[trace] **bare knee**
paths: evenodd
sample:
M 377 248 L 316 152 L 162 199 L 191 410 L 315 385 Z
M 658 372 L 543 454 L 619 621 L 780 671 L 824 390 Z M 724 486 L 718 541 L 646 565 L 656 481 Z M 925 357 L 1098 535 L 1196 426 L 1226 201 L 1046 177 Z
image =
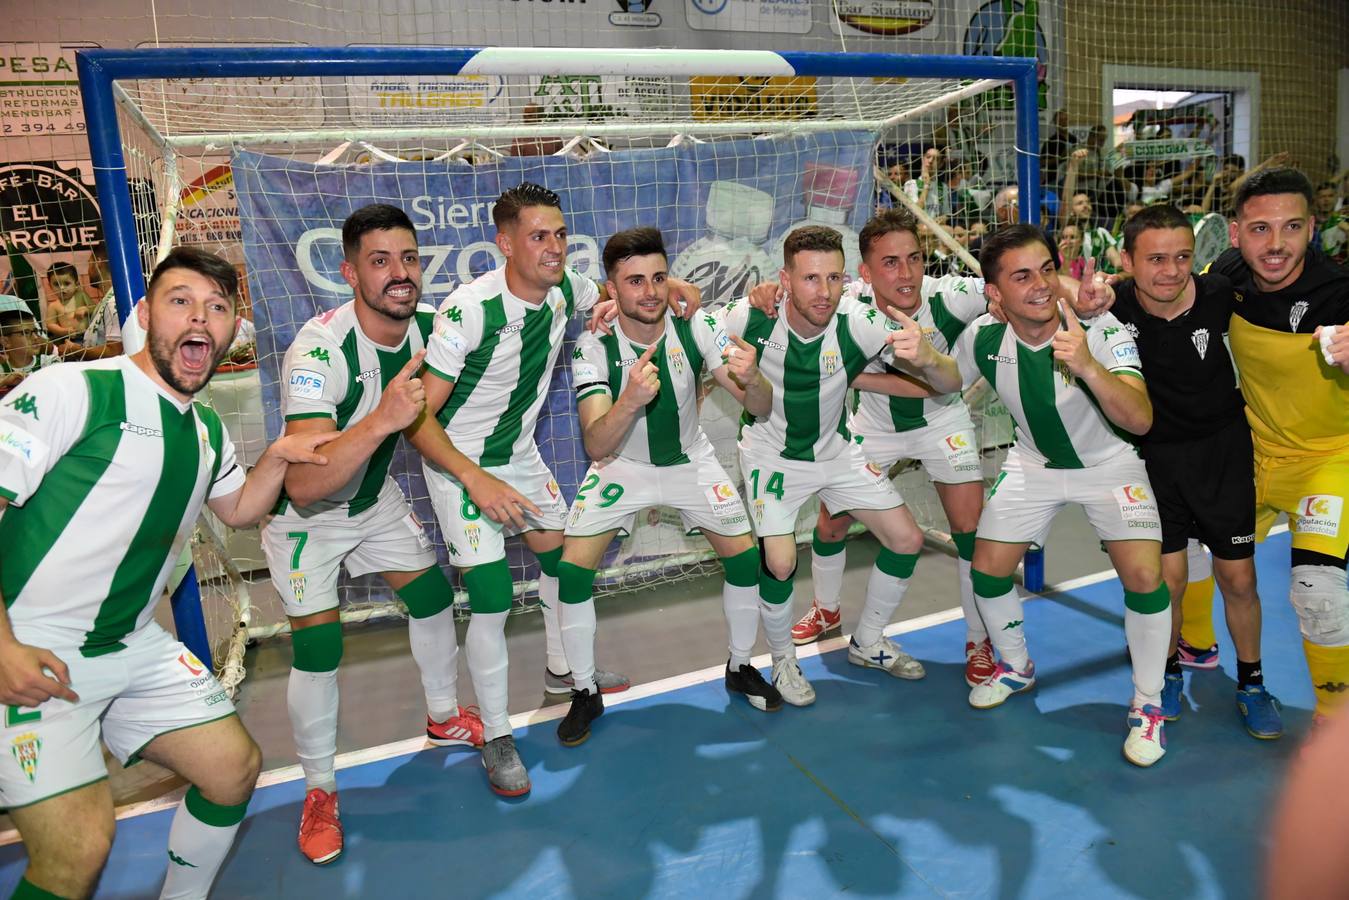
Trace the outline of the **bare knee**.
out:
M 1225 605 L 1246 606 L 1259 605 L 1256 576 L 1253 561 L 1248 565 L 1221 565 L 1215 559 L 1214 576 L 1223 596 Z
M 853 519 L 846 514 L 832 519 L 823 513 L 817 523 L 816 530 L 821 541 L 829 543 L 835 543 L 845 540 Z
M 779 581 L 789 580 L 795 569 L 795 559 L 769 554 L 764 564 L 766 569 L 773 578 Z
M 260 773 L 262 760 L 261 751 L 251 737 L 246 734 L 237 744 L 221 751 L 214 759 L 210 777 L 198 779 L 196 786 L 208 800 L 222 806 L 236 806 L 247 802 L 250 798 Z
M 921 551 L 923 544 L 923 533 L 916 527 L 903 530 L 894 535 L 888 535 L 886 540 L 882 542 L 887 549 L 895 553 L 910 555 L 917 554 Z

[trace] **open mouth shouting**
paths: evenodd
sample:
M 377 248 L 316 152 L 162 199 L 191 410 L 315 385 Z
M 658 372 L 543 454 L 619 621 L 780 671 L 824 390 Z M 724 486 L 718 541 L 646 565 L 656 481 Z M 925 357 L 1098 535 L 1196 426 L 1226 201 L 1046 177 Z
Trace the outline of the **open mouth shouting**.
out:
M 214 343 L 207 334 L 188 334 L 180 342 L 177 348 L 177 359 L 184 373 L 194 380 L 201 378 L 209 377 L 214 366 Z

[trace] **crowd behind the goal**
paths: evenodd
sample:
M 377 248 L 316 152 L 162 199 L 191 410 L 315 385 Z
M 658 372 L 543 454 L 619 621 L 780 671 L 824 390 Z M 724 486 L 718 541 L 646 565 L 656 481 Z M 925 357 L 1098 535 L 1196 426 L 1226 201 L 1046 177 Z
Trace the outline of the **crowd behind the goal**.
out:
M 515 591 L 504 542 L 517 534 L 539 561 L 547 692 L 570 700 L 556 734 L 570 748 L 603 731 L 604 697 L 628 690 L 628 678 L 597 667 L 593 581 L 604 550 L 647 507 L 668 505 L 707 537 L 723 566 L 727 693 L 766 713 L 817 702 L 795 648 L 841 629 L 842 515 L 860 519 L 880 545 L 847 646 L 848 663 L 911 682 L 925 678 L 925 667 L 885 633 L 919 563 L 923 535 L 889 476 L 898 459 L 917 459 L 937 486 L 956 543 L 969 707 L 988 711 L 1037 685 L 1015 568 L 1066 503 L 1081 505 L 1120 577 L 1132 677 L 1121 754 L 1146 769 L 1166 755 L 1166 724 L 1187 715 L 1180 667 L 1215 668 L 1219 654 L 1192 537 L 1208 544 L 1234 644 L 1237 716 L 1254 739 L 1282 736 L 1281 705 L 1263 678 L 1254 548 L 1281 512 L 1291 520 L 1291 588 L 1321 721 L 1341 705 L 1349 680 L 1349 603 L 1344 572 L 1349 530 L 1349 274 L 1322 248 L 1342 227 L 1333 206 L 1296 170 L 1271 161 L 1241 178 L 1223 169 L 1203 194 L 1230 207 L 1229 247 L 1198 273 L 1191 217 L 1175 202 L 1186 179 L 1146 168 L 1137 187 L 1142 205 L 1115 232 L 1101 222 L 1110 201 L 1075 190 L 1093 178 L 1092 148 L 1057 147 L 1058 131 L 1047 142 L 1063 198 L 1043 210 L 1058 239 L 1017 219 L 1009 191 L 984 192 L 994 214 L 975 241 L 982 276 L 935 266 L 920 222 L 902 203 L 877 210 L 851 247 L 829 226 L 800 226 L 785 238 L 780 276 L 712 312 L 701 308 L 698 289 L 671 276 L 662 234 L 639 226 L 607 237 L 602 284 L 568 268 L 566 210 L 548 186 L 526 183 L 502 192 L 492 211 L 502 265 L 434 302 L 423 296 L 418 236 L 404 209 L 374 203 L 344 221 L 342 274 L 354 298 L 304 324 L 282 362 L 284 433 L 246 473 L 218 414 L 194 398 L 230 353 L 244 353 L 238 271 L 213 253 L 177 247 L 157 266 L 134 313 L 146 346 L 129 356 L 68 263 L 45 273 L 55 298 L 42 315 L 17 296 L 0 298 L 7 392 L 0 404 L 0 593 L 0 704 L 7 706 L 0 797 L 27 843 L 31 864 L 15 897 L 86 896 L 95 888 L 115 827 L 99 737 L 122 762 L 152 758 L 192 783 L 171 828 L 164 897 L 205 897 L 245 815 L 261 756 L 210 672 L 151 616 L 204 502 L 230 527 L 260 522 L 269 573 L 293 627 L 287 707 L 307 793 L 299 818 L 299 850 L 318 865 L 344 852 L 335 763 L 340 660 L 339 571 L 381 575 L 409 610 L 409 643 L 422 680 L 429 743 L 479 751 L 489 788 L 502 796 L 523 797 L 532 787 L 508 717 L 506 619 Z M 538 452 L 533 430 L 573 317 L 591 323 L 569 357 L 580 428 L 592 465 L 570 505 Z M 435 515 L 470 599 L 465 659 L 478 705 L 460 704 L 452 587 L 388 465 L 401 436 L 420 454 Z M 983 378 L 1010 410 L 1019 436 L 990 491 L 961 391 Z M 967 207 L 946 207 L 969 176 L 935 147 L 901 188 L 926 213 L 976 229 Z M 745 408 L 737 477 L 723 469 L 697 419 L 708 378 Z M 794 607 L 797 512 L 816 496 L 822 506 L 811 558 L 815 597 L 804 617 Z M 770 649 L 766 674 L 750 658 L 760 633 Z

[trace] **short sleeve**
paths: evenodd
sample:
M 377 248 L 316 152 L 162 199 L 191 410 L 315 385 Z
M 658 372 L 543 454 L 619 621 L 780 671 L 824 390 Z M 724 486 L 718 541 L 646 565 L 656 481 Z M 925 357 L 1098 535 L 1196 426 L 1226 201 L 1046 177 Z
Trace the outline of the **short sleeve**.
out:
M 947 310 L 960 321 L 968 324 L 987 312 L 987 301 L 985 295 L 985 279 L 978 277 L 951 275 L 945 275 L 934 280 L 933 293 L 940 293 Z
M 589 312 L 599 300 L 599 289 L 594 281 L 577 273 L 568 267 L 565 272 L 571 283 L 573 296 L 573 307 L 575 312 Z
M 314 418 L 337 418 L 337 405 L 346 392 L 347 374 L 340 348 L 325 330 L 311 323 L 303 327 L 286 354 L 283 381 L 282 412 L 286 421 Z
M 76 443 L 83 431 L 88 413 L 88 392 L 77 364 L 65 364 L 42 369 L 18 384 L 0 402 L 0 496 L 20 507 L 35 493 L 45 476 Z
M 968 386 L 974 383 L 982 374 L 977 364 L 974 349 L 975 339 L 979 329 L 979 325 L 975 324 L 964 330 L 959 336 L 953 349 L 953 354 L 961 375 L 963 385 Z
M 246 474 L 242 466 L 238 463 L 233 442 L 215 410 L 202 404 L 197 403 L 198 415 L 206 421 L 207 427 L 214 443 L 219 444 L 215 448 L 217 463 L 214 470 L 214 477 L 208 489 L 207 496 L 208 500 L 213 500 L 230 494 L 242 488 L 246 479 Z
M 715 314 L 699 312 L 690 323 L 690 329 L 695 343 L 708 371 L 715 371 L 726 365 L 722 355 L 730 340 L 723 322 Z
M 428 343 L 425 362 L 431 372 L 447 381 L 456 381 L 463 368 L 467 357 L 481 342 L 483 314 L 481 304 L 475 300 L 460 298 L 457 290 L 443 302 L 434 319 L 431 337 Z
M 730 336 L 743 336 L 746 329 L 751 308 L 747 298 L 742 298 L 738 300 L 733 300 L 712 314 L 729 340 Z
M 902 329 L 899 324 L 884 314 L 874 306 L 859 309 L 856 313 L 842 315 L 853 340 L 867 358 L 880 356 L 883 361 L 888 363 L 893 359 L 889 351 L 888 340 L 890 333 Z
M 574 388 L 578 401 L 594 395 L 612 396 L 608 378 L 608 361 L 607 354 L 601 339 L 593 333 L 585 331 L 578 338 L 572 352 L 571 365 Z
M 1105 313 L 1094 320 L 1088 333 L 1088 346 L 1094 358 L 1113 374 L 1129 374 L 1142 378 L 1141 358 L 1134 338 L 1118 319 L 1109 313 Z

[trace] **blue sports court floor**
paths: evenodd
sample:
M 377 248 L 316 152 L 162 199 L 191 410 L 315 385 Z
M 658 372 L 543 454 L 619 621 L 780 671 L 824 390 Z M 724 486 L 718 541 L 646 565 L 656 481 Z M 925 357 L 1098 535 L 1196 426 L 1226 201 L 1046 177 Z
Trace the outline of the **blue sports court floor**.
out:
M 838 648 L 802 661 L 819 694 L 816 706 L 766 715 L 728 698 L 719 680 L 634 691 L 596 723 L 591 740 L 575 750 L 561 747 L 548 720 L 516 732 L 535 787 L 528 798 L 505 802 L 489 792 L 477 753 L 434 748 L 377 759 L 339 772 L 347 851 L 338 862 L 318 869 L 301 858 L 294 841 L 304 784 L 294 780 L 259 789 L 213 896 L 224 898 L 495 897 L 996 897 L 1000 898 L 1251 897 L 1258 895 L 1264 822 L 1285 765 L 1309 726 L 1312 697 L 1293 614 L 1288 606 L 1288 537 L 1284 533 L 1258 548 L 1259 583 L 1265 604 L 1264 656 L 1267 685 L 1284 700 L 1287 735 L 1264 743 L 1247 737 L 1235 712 L 1232 648 L 1220 626 L 1225 670 L 1188 674 L 1183 718 L 1167 727 L 1168 754 L 1153 770 L 1136 770 L 1120 756 L 1130 681 L 1125 657 L 1120 584 L 1112 579 L 1026 604 L 1027 634 L 1042 679 L 1035 691 L 985 713 L 968 708 L 961 671 L 963 624 L 954 620 L 905 633 L 901 642 L 929 668 L 926 681 L 910 683 L 851 666 Z M 121 820 L 99 897 L 146 897 L 158 894 L 172 809 Z M 0 848 L 0 895 L 12 890 L 25 864 L 21 845 Z

